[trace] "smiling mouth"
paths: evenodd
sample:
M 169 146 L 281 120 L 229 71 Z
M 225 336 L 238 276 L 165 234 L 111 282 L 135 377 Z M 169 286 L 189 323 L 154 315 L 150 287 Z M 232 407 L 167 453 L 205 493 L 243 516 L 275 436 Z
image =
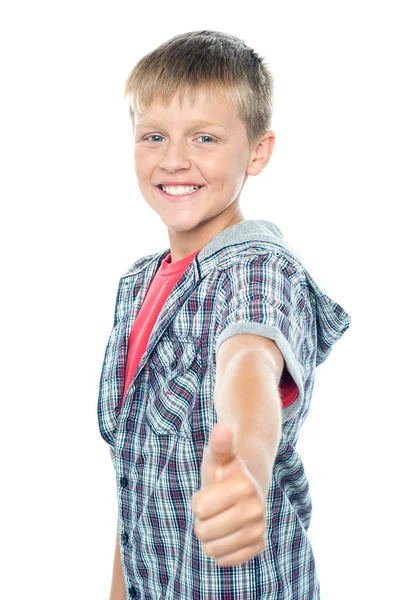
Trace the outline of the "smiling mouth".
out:
M 162 189 L 164 185 L 160 184 L 156 186 L 162 193 L 174 198 L 184 197 L 186 196 L 193 195 L 198 192 L 204 187 L 202 186 L 193 186 L 192 187 L 196 187 L 196 189 L 192 191 L 186 193 L 176 194 L 170 194 Z M 164 186 L 167 187 L 179 187 L 177 186 Z M 191 187 L 191 186 L 182 186 L 185 187 Z
M 181 201 L 186 202 L 184 201 L 189 201 L 193 198 L 197 196 L 202 189 L 204 189 L 204 186 L 199 186 L 195 191 L 181 194 L 169 194 L 162 189 L 162 184 L 156 186 L 166 201 L 174 203 Z
M 170 186 L 162 184 L 158 184 L 160 185 L 155 186 L 162 190 L 162 187 L 180 187 L 178 186 Z M 198 189 L 202 189 L 200 188 L 204 186 L 201 186 L 193 184 L 189 186 L 179 186 L 182 187 L 196 187 Z

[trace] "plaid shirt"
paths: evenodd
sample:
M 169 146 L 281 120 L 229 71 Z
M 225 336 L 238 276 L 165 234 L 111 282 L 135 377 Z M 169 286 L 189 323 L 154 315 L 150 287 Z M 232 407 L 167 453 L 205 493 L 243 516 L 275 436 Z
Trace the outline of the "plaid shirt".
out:
M 300 429 L 310 410 L 316 367 L 326 359 L 335 343 L 349 327 L 351 317 L 318 288 L 298 255 L 283 240 L 281 230 L 273 223 L 263 220 L 244 220 L 219 233 L 197 254 L 173 289 L 162 309 L 119 412 L 124 384 L 124 372 L 130 331 L 152 279 L 170 249 L 138 259 L 120 279 L 115 308 L 114 322 L 105 353 L 99 386 L 98 417 L 100 433 L 109 446 L 116 476 L 121 557 L 127 598 L 151 600 L 319 600 L 320 592 L 314 556 L 307 532 L 311 518 L 312 506 L 307 479 L 301 459 L 295 449 Z M 213 400 L 218 349 L 224 340 L 238 333 L 253 333 L 273 339 L 284 357 L 287 368 L 300 391 L 295 402 L 282 409 L 282 433 L 265 508 L 267 519 L 265 550 L 239 566 L 219 567 L 213 558 L 203 554 L 200 540 L 195 536 L 191 497 L 201 487 L 200 468 L 203 452 L 217 419 Z

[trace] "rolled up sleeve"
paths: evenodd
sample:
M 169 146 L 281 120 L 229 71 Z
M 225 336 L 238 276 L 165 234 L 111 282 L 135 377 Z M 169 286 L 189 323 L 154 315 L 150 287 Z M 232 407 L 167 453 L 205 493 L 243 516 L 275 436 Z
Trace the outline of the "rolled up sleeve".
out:
M 260 335 L 273 340 L 278 347 L 285 360 L 285 366 L 279 386 L 282 409 L 282 423 L 296 414 L 302 405 L 304 398 L 305 362 L 304 343 L 307 333 L 307 323 L 305 315 L 305 298 L 302 285 L 303 277 L 299 266 L 282 254 L 275 252 L 259 254 L 237 262 L 223 272 L 221 286 L 221 299 L 219 306 L 215 351 L 216 358 L 221 345 L 225 340 L 234 335 L 244 333 Z

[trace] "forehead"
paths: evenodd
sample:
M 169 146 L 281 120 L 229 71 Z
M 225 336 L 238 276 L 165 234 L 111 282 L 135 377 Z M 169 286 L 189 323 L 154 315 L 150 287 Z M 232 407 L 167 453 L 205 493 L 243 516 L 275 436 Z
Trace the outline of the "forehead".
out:
M 183 94 L 181 100 L 178 91 L 172 96 L 168 103 L 164 103 L 159 97 L 156 97 L 147 109 L 141 111 L 135 110 L 135 119 L 136 125 L 155 123 L 163 121 L 172 121 L 186 124 L 192 121 L 199 121 L 213 123 L 228 129 L 232 129 L 240 127 L 241 121 L 239 120 L 235 109 L 221 93 L 211 95 L 204 90 L 199 89 L 194 95 L 193 99 L 187 94 Z

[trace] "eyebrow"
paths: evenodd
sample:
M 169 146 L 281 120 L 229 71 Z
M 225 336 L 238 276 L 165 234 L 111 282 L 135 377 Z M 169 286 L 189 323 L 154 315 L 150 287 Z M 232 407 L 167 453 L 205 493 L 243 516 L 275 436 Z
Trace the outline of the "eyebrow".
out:
M 224 125 L 220 123 L 215 121 L 210 121 L 202 120 L 200 121 L 196 121 L 191 124 L 191 127 L 202 126 L 210 126 L 215 125 L 220 127 L 226 130 L 230 129 Z M 148 122 L 145 121 L 137 123 L 136 127 L 156 127 L 161 126 L 161 124 L 156 122 Z

